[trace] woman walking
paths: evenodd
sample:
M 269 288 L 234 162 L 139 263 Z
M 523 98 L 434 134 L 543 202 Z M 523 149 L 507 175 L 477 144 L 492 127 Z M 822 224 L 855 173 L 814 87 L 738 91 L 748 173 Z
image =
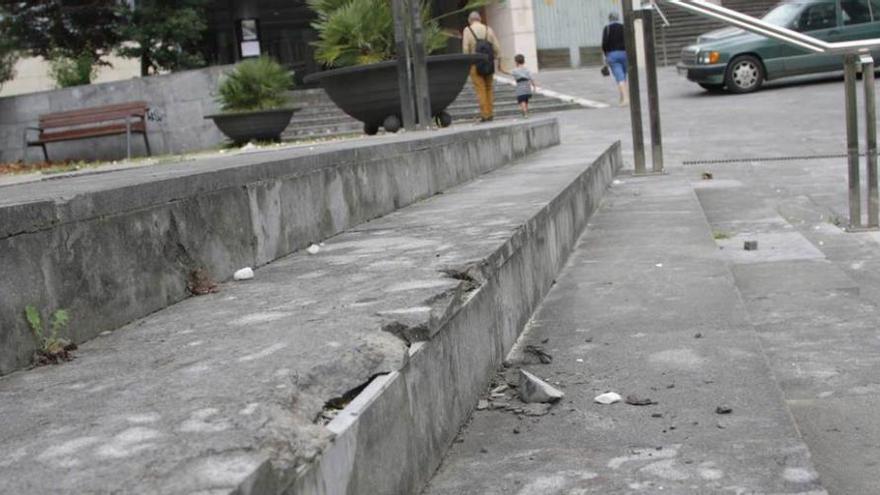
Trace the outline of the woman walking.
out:
M 621 24 L 619 14 L 613 12 L 608 15 L 609 24 L 603 30 L 602 48 L 604 55 L 605 63 L 609 68 L 617 83 L 620 94 L 620 105 L 625 107 L 629 102 L 628 97 L 627 74 L 627 60 L 624 31 L 624 26 Z

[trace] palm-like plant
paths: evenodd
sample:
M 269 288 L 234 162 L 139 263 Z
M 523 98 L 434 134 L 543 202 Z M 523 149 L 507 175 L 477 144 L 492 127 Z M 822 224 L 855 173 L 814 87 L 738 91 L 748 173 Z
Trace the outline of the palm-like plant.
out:
M 218 99 L 224 111 L 233 112 L 264 110 L 281 108 L 289 103 L 286 93 L 293 85 L 292 73 L 272 59 L 267 57 L 261 57 L 244 61 L 238 64 L 233 71 L 222 80 L 218 89 Z
M 316 60 L 330 67 L 341 67 L 373 63 L 396 58 L 391 0 L 308 0 L 309 7 L 317 13 L 317 20 L 312 24 L 319 34 L 319 40 L 314 43 L 316 50 Z M 494 0 L 473 0 L 463 9 L 432 18 L 429 1 L 419 0 L 421 5 L 423 28 L 425 35 L 425 48 L 428 53 L 434 53 L 446 46 L 446 36 L 442 31 L 438 22 L 440 18 L 459 12 L 478 8 L 492 2 Z

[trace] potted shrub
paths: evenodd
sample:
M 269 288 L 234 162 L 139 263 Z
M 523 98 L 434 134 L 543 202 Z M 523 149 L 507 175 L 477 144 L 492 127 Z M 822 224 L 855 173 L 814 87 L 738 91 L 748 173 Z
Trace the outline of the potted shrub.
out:
M 236 65 L 232 72 L 221 79 L 218 88 L 218 100 L 221 105 L 222 113 L 206 116 L 205 119 L 212 119 L 219 129 L 236 144 L 243 144 L 252 141 L 280 141 L 281 135 L 288 125 L 296 108 L 291 107 L 287 92 L 293 85 L 293 74 L 275 61 L 267 57 L 261 57 L 244 61 Z
M 401 126 L 399 89 L 398 85 L 392 9 L 390 0 L 308 0 L 309 6 L 318 14 L 314 26 L 320 38 L 314 44 L 316 51 L 316 60 L 331 69 L 306 76 L 306 82 L 318 82 L 336 105 L 348 114 L 364 123 L 364 129 L 367 134 L 375 134 L 381 126 L 390 132 L 396 132 Z M 431 55 L 427 59 L 432 114 L 443 128 L 451 123 L 451 118 L 445 110 L 458 96 L 467 80 L 469 68 L 481 55 Z M 441 31 L 437 17 L 431 18 L 429 3 L 423 1 L 422 6 L 426 50 L 430 55 L 445 47 L 447 35 Z M 473 0 L 463 9 L 445 15 L 476 8 L 486 4 L 492 0 Z

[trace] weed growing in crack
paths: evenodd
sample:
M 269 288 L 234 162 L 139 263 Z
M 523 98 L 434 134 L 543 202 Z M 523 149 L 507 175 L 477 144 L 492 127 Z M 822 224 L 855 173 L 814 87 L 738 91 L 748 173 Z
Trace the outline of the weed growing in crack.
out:
M 729 233 L 722 231 L 714 231 L 713 234 L 713 238 L 716 240 L 722 240 L 731 238 L 731 236 Z
M 48 330 L 45 326 L 40 313 L 34 305 L 28 305 L 25 309 L 25 316 L 29 326 L 37 342 L 37 350 L 34 356 L 34 363 L 38 365 L 57 364 L 63 361 L 69 361 L 74 357 L 69 353 L 77 348 L 75 344 L 66 339 L 59 337 L 59 332 L 68 326 L 70 319 L 68 311 L 64 309 L 58 309 L 50 316 Z

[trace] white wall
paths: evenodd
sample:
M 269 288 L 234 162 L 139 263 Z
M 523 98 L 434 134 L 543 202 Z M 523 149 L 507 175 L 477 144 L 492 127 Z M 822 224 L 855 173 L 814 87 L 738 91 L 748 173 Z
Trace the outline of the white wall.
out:
M 502 68 L 507 71 L 512 69 L 514 65 L 513 57 L 517 54 L 523 54 L 526 59 L 526 65 L 533 71 L 538 71 L 535 27 L 532 4 L 532 0 L 508 0 L 503 3 L 491 4 L 486 10 L 487 23 L 492 27 L 502 46 Z
M 13 80 L 5 82 L 0 89 L 0 97 L 55 89 L 55 84 L 49 75 L 49 63 L 41 58 L 22 58 L 16 65 L 16 76 Z M 100 68 L 95 83 L 116 81 L 140 76 L 140 60 L 130 58 L 123 58 L 112 56 L 107 59 L 113 66 Z

